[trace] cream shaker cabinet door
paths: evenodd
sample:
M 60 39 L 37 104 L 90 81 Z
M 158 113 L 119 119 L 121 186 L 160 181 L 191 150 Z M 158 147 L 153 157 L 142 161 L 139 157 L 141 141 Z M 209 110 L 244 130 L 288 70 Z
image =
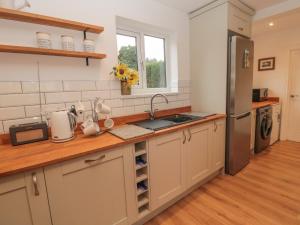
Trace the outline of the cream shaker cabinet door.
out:
M 131 203 L 135 201 L 134 196 L 134 184 L 133 161 L 131 147 L 126 147 L 99 153 L 98 153 L 45 168 L 45 174 L 47 185 L 48 193 L 53 225 L 123 225 L 131 223 L 134 207 Z
M 226 123 L 224 119 L 221 120 L 218 120 L 214 121 L 213 126 L 212 147 L 212 163 L 213 161 L 212 169 L 215 171 L 225 167 L 225 141 L 226 127 Z
M 211 143 L 212 139 L 212 127 L 211 123 L 202 125 L 192 127 L 186 130 L 187 136 L 187 143 L 185 148 L 187 149 L 187 168 L 188 186 L 190 187 L 196 184 L 202 180 L 210 173 L 211 169 L 211 162 L 212 158 L 211 155 L 212 147 Z
M 183 146 L 183 142 L 186 142 L 186 138 L 187 137 L 183 138 L 183 131 L 180 131 L 154 138 L 149 140 L 149 159 L 150 179 L 151 201 L 150 205 L 152 210 L 153 210 L 161 206 L 165 203 L 174 198 L 180 194 L 185 190 L 185 172 L 186 174 L 185 167 L 185 155 Z
M 31 172 L 24 173 L 2 178 L 0 180 L 0 225 L 51 225 L 51 221 L 49 208 L 46 189 L 45 185 L 44 174 L 42 169 Z
M 229 30 L 231 30 L 235 32 L 243 35 L 249 37 L 251 36 L 251 16 L 244 12 L 238 8 L 231 4 L 229 4 L 228 7 L 228 24 Z

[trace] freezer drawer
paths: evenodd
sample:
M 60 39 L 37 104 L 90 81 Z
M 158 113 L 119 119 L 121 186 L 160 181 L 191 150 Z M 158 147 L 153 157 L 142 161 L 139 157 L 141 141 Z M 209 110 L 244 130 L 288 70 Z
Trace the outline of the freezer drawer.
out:
M 228 122 L 227 144 L 226 159 L 226 173 L 231 174 L 229 175 L 234 175 L 244 168 L 249 162 L 250 158 L 250 152 L 251 130 L 251 111 L 243 114 L 235 116 L 236 115 L 229 116 L 227 120 Z

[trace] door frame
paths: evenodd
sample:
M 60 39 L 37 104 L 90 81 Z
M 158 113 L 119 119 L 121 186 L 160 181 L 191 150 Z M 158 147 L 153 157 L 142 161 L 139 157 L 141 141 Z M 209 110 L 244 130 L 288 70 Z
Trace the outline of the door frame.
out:
M 290 130 L 289 132 L 290 124 L 290 109 L 291 105 L 290 103 L 291 99 L 290 98 L 291 92 L 292 74 L 291 65 L 292 67 L 292 53 L 296 51 L 299 51 L 300 53 L 300 45 L 297 45 L 292 48 L 290 48 L 289 53 L 289 60 L 288 77 L 288 83 L 286 95 L 286 139 L 289 140 L 290 140 Z M 282 106 L 282 110 L 283 112 L 283 108 Z

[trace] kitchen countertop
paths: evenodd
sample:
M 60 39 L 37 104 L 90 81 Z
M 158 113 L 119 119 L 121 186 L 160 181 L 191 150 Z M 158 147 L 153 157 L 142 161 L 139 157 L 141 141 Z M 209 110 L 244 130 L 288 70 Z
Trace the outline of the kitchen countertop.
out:
M 269 101 L 257 102 L 253 102 L 252 105 L 252 109 L 256 109 L 261 108 L 267 106 L 273 105 L 275 104 L 279 104 L 279 101 L 273 100 L 267 100 Z
M 227 116 L 219 113 L 215 115 L 210 116 L 202 120 L 195 121 L 165 129 L 140 137 L 128 140 L 123 140 L 109 133 L 105 133 L 97 137 L 85 137 L 81 134 L 77 136 L 75 140 L 63 143 L 53 143 L 49 140 L 20 146 L 11 146 L 10 144 L 0 145 L 0 176 L 3 176 L 26 171 L 61 162 L 88 154 L 111 149 L 121 146 L 137 142 L 143 141 L 149 138 L 168 133 L 200 124 L 224 118 Z

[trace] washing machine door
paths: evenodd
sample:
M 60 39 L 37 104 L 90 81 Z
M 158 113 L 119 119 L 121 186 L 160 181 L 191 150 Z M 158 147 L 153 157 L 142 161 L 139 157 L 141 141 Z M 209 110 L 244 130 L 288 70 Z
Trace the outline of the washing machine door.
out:
M 264 114 L 261 124 L 261 136 L 263 140 L 265 140 L 270 137 L 272 130 L 273 123 L 272 118 L 272 117 L 266 114 L 265 116 Z

